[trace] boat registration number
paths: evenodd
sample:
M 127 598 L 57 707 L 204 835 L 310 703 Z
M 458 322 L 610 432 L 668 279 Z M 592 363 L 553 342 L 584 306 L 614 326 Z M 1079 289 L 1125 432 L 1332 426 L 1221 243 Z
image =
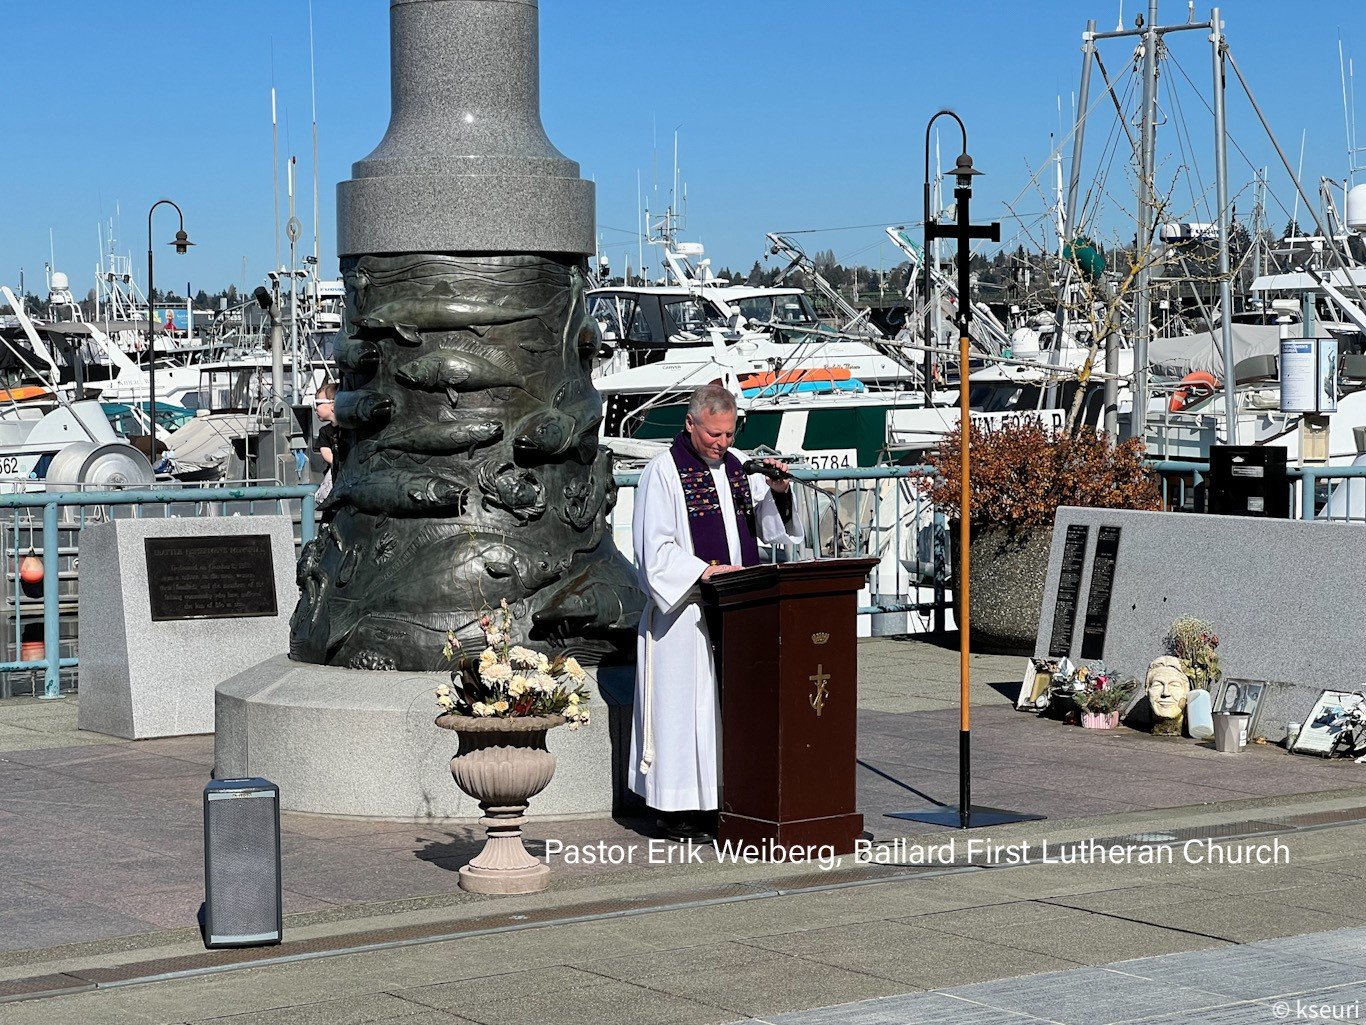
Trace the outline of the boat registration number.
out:
M 808 453 L 805 458 L 808 465 L 814 469 L 846 469 L 856 465 L 856 450 L 837 450 Z
M 27 477 L 32 467 L 32 460 L 22 460 L 16 456 L 0 456 L 0 477 L 7 478 L 21 476 Z M 25 467 L 25 463 L 30 464 Z

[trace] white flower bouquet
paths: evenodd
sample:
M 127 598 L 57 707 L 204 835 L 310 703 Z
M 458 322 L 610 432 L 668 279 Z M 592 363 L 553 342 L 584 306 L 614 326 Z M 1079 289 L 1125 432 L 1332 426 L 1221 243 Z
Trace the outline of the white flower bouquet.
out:
M 505 599 L 498 609 L 480 618 L 486 646 L 476 659 L 464 654 L 454 633 L 449 633 L 444 651 L 446 658 L 457 662 L 450 684 L 440 684 L 436 690 L 437 703 L 445 713 L 475 717 L 514 717 L 562 715 L 571 729 L 588 724 L 586 672 L 573 657 L 557 656 L 552 660 L 543 653 L 511 643 L 512 614 Z

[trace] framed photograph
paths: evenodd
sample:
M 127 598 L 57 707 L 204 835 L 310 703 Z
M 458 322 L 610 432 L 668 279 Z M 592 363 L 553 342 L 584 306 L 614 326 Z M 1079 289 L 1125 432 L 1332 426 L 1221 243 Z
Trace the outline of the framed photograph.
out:
M 1247 726 L 1249 739 L 1258 735 L 1257 730 L 1259 713 L 1264 695 L 1268 689 L 1268 682 L 1233 678 L 1224 678 L 1211 696 L 1213 713 L 1227 712 L 1246 713 L 1250 716 Z
M 1343 727 L 1340 721 L 1343 710 L 1363 699 L 1359 693 L 1324 689 L 1301 728 L 1292 748 L 1294 753 L 1309 753 L 1327 756 Z
M 1038 711 L 1038 698 L 1048 694 L 1055 677 L 1070 670 L 1071 663 L 1066 659 L 1030 658 L 1026 662 L 1025 672 L 1015 705 L 1017 710 Z

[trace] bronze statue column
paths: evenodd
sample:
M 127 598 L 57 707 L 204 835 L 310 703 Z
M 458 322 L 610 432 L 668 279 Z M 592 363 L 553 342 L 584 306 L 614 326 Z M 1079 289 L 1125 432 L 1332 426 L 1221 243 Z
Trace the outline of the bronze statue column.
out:
M 508 600 L 524 640 L 564 650 L 590 662 L 632 650 L 641 601 L 629 563 L 616 551 L 605 521 L 615 499 L 609 454 L 597 444 L 602 405 L 589 376 L 599 337 L 584 303 L 584 262 L 594 248 L 594 188 L 547 139 L 539 113 L 538 12 L 536 0 L 391 0 L 392 115 L 385 137 L 338 188 L 338 248 L 346 290 L 346 324 L 333 345 L 342 385 L 335 406 L 341 438 L 336 484 L 322 504 L 326 521 L 299 561 L 301 599 L 292 621 L 292 659 L 351 668 L 414 670 L 441 668 L 447 630 L 474 643 L 481 612 Z

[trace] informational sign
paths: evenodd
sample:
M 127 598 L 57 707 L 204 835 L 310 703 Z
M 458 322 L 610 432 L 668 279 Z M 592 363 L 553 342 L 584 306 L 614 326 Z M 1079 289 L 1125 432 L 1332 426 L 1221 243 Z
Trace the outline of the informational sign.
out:
M 1280 377 L 1281 411 L 1288 413 L 1324 413 L 1335 412 L 1337 408 L 1336 382 L 1338 359 L 1338 347 L 1336 338 L 1281 339 L 1280 352 Z
M 1093 561 L 1086 616 L 1084 623 L 1081 658 L 1098 660 L 1103 658 L 1121 531 L 1120 526 L 1100 526 L 1098 532 L 1096 551 Z
M 1049 657 L 1067 657 L 1070 653 L 1090 527 L 1080 524 L 1068 525 L 1064 546 L 1050 639 Z
M 151 615 L 152 621 L 236 618 L 275 616 L 278 612 L 270 535 L 252 535 L 148 538 L 144 539 Z

